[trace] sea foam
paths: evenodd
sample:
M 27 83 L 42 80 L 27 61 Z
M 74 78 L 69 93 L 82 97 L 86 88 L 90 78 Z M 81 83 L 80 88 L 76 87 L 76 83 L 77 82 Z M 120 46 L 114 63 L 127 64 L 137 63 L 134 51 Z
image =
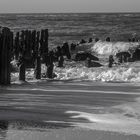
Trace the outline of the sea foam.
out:
M 112 113 L 101 114 L 97 114 L 84 112 L 76 111 L 66 111 L 66 113 L 71 114 L 71 118 L 80 120 L 80 118 L 81 118 L 85 119 L 89 121 L 87 124 L 87 122 L 83 123 L 84 122 L 79 122 L 75 123 L 75 126 L 77 126 L 81 128 L 85 128 L 91 130 L 99 130 L 115 132 L 123 133 L 128 134 L 133 134 L 140 135 L 140 130 L 139 132 L 140 126 L 140 121 L 138 119 L 131 117 L 124 116 L 123 114 L 118 113 L 110 114 Z
M 91 51 L 94 52 L 95 52 L 100 55 L 113 55 L 119 52 L 129 51 L 133 51 L 132 52 L 137 48 L 140 46 L 140 43 L 138 42 L 133 42 L 135 43 L 131 42 L 108 42 L 98 41 L 97 43 L 93 44 L 92 48 L 91 46 Z
M 55 66 L 54 68 L 54 72 L 56 75 L 55 79 L 58 80 L 68 80 L 91 81 L 95 81 L 112 82 L 140 82 L 140 68 L 131 66 L 129 68 L 126 64 L 126 66 L 116 67 L 114 65 L 114 67 L 110 69 L 106 66 L 98 68 L 88 68 L 86 67 L 82 64 L 75 64 L 77 65 L 73 67 L 70 65 L 68 65 L 64 68 L 59 68 Z M 26 79 L 29 80 L 34 80 L 34 71 L 32 68 L 31 70 L 26 72 Z M 19 74 L 17 73 L 12 73 L 11 75 L 12 81 L 14 81 L 18 79 Z M 47 69 L 45 65 L 42 65 L 42 75 L 44 72 L 45 74 Z M 74 61 L 73 63 L 75 63 Z
M 118 52 L 124 51 L 128 51 L 133 52 L 136 48 L 140 47 L 139 42 L 132 43 L 126 42 L 104 42 L 100 41 L 96 43 L 87 43 L 79 46 L 78 49 L 82 49 L 82 48 L 86 51 L 90 51 L 97 54 L 99 58 L 102 58 L 102 60 L 98 61 L 104 66 L 97 68 L 93 67 L 93 68 L 86 68 L 84 62 L 65 61 L 64 66 L 64 68 L 58 68 L 56 63 L 54 68 L 54 72 L 56 75 L 55 79 L 60 80 L 75 80 L 84 81 L 82 80 L 91 81 L 98 81 L 109 82 L 107 81 L 114 82 L 140 82 L 140 67 L 139 62 L 127 63 L 120 65 L 115 65 L 111 68 L 109 68 L 107 67 L 108 63 L 108 55 L 112 54 L 116 54 Z M 31 80 L 35 79 L 34 76 L 34 71 L 33 69 L 26 71 L 26 76 L 27 80 Z M 18 73 L 11 73 L 12 81 L 14 81 L 18 79 Z M 42 74 L 45 74 L 47 70 L 47 68 L 43 63 L 41 68 L 42 72 Z
M 122 104 L 105 108 L 96 108 L 103 111 L 102 112 L 102 113 L 97 114 L 92 111 L 89 112 L 85 111 L 68 111 L 64 112 L 70 114 L 71 118 L 74 119 L 78 120 L 78 123 L 75 123 L 75 125 L 80 127 L 85 128 L 96 130 L 100 130 L 117 132 L 129 134 L 135 134 L 140 136 L 140 108 L 140 98 L 137 98 L 135 102 L 129 102 Z M 86 120 L 88 120 L 88 122 L 80 122 L 80 118 L 82 118 Z
M 57 79 L 62 80 L 66 80 L 71 79 L 79 80 L 96 81 L 104 81 L 104 82 L 108 81 L 112 81 L 119 82 L 117 81 L 124 82 L 140 82 L 140 68 L 132 67 L 126 67 L 128 66 L 121 67 L 117 67 L 119 66 L 109 69 L 110 68 L 103 66 L 105 67 L 97 68 L 88 68 L 84 66 L 78 66 L 78 65 L 75 67 L 61 68 L 55 68 L 55 72 L 57 75 Z

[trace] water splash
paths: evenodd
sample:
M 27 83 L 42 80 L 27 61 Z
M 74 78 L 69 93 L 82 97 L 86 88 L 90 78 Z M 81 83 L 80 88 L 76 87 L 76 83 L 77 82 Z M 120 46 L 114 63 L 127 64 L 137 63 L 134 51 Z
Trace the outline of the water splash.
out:
M 85 63 L 83 62 L 65 61 L 64 68 L 58 68 L 56 63 L 54 68 L 54 72 L 56 75 L 55 79 L 60 80 L 75 80 L 84 81 L 82 80 L 91 81 L 98 81 L 109 82 L 107 81 L 116 82 L 140 82 L 140 67 L 139 62 L 130 63 L 126 63 L 122 65 L 114 65 L 113 68 L 110 69 L 107 67 L 108 63 L 108 56 L 106 55 L 115 54 L 118 52 L 125 51 L 133 51 L 140 46 L 140 43 L 138 42 L 133 43 L 121 42 L 115 42 L 117 43 L 111 42 L 102 42 L 100 41 L 96 43 L 87 43 L 78 47 L 78 50 L 83 49 L 86 51 L 91 51 L 95 53 L 100 54 L 98 57 L 100 58 L 100 63 L 104 65 L 103 66 L 98 68 L 92 67 L 94 68 L 89 68 L 85 67 Z M 26 72 L 26 76 L 27 80 L 34 80 L 34 70 L 32 69 Z M 17 79 L 18 73 L 12 73 L 12 81 L 14 81 Z M 45 65 L 42 65 L 41 71 L 42 69 L 42 75 L 43 73 L 45 74 L 47 70 L 47 69 Z
M 128 51 L 133 51 L 140 46 L 140 43 L 138 42 L 133 42 L 135 43 L 131 42 L 104 42 L 100 41 L 98 42 L 92 45 L 94 46 L 91 47 L 91 51 L 94 52 L 98 53 L 96 54 L 105 55 L 111 55 L 111 54 L 113 55 L 119 52 Z
M 59 68 L 55 68 L 55 72 L 57 75 L 57 79 L 62 80 L 72 79 L 79 80 L 96 81 L 104 81 L 102 82 L 110 81 L 119 82 L 117 81 L 124 82 L 140 82 L 140 68 L 132 67 L 134 66 L 126 67 L 128 66 L 120 67 L 117 66 L 111 69 L 105 66 L 100 68 L 88 68 L 83 65 L 84 66 L 78 65 L 75 67 L 69 67 L 61 69 Z
M 56 78 L 55 76 L 55 80 L 74 80 L 85 81 L 92 81 L 115 82 L 140 82 L 140 67 L 130 66 L 127 65 L 123 66 L 114 66 L 114 67 L 110 69 L 106 66 L 105 66 L 98 68 L 88 68 L 84 66 L 85 65 L 81 63 L 77 63 L 73 62 L 73 64 L 68 64 L 63 68 L 54 67 L 54 71 L 57 76 Z M 31 70 L 26 72 L 26 76 L 27 80 L 35 80 L 34 74 L 34 70 L 32 68 Z M 12 73 L 11 76 L 12 81 L 18 80 L 18 73 Z M 45 65 L 42 65 L 42 74 L 47 72 L 46 71 L 47 69 Z M 71 66 L 72 65 L 74 66 Z

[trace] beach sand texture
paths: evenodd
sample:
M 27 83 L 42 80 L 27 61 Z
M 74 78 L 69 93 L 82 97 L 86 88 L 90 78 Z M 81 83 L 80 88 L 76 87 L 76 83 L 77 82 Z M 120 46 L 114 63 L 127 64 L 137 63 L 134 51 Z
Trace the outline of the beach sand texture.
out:
M 28 140 L 36 139 L 42 140 L 46 139 L 53 140 L 95 140 L 101 140 L 105 139 L 112 140 L 138 140 L 140 137 L 140 124 L 139 120 L 140 114 L 140 105 L 139 101 L 140 95 L 140 91 L 139 84 L 129 83 L 113 83 L 91 82 L 86 82 L 54 81 L 47 81 L 43 81 L 33 82 L 20 85 L 14 84 L 9 87 L 1 87 L 0 90 L 1 94 L 0 95 L 0 115 L 0 123 L 4 125 L 0 132 L 1 138 L 8 140 L 17 140 L 21 137 Z

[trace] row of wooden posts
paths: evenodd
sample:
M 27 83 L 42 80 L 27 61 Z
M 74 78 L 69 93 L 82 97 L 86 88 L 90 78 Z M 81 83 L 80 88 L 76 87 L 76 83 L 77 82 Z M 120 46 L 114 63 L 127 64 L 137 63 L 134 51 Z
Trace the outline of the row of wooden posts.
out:
M 0 30 L 0 85 L 5 85 L 10 84 L 10 73 L 11 75 L 10 64 L 11 60 L 17 60 L 19 64 L 19 80 L 21 80 L 25 81 L 25 76 L 26 68 L 31 67 L 35 67 L 35 75 L 36 79 L 40 79 L 41 77 L 41 60 L 45 59 L 48 54 L 48 29 L 43 30 L 39 31 L 33 30 L 23 30 L 20 32 L 15 33 L 10 30 L 10 29 L 5 27 L 1 27 Z

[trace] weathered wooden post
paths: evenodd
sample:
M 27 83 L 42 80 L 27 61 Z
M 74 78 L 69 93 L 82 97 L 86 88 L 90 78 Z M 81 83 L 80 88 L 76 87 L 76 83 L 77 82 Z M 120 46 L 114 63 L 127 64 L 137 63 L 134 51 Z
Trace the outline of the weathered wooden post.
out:
M 11 44 L 11 38 L 13 37 L 11 32 L 9 28 L 3 27 L 5 28 L 2 28 L 0 35 L 0 84 L 2 85 L 6 85 L 10 84 L 10 68 L 11 52 L 10 46 Z
M 35 59 L 36 57 L 35 64 L 35 78 L 37 79 L 41 79 L 41 60 L 39 48 L 39 42 L 40 36 L 40 32 L 36 32 L 38 33 L 34 32 L 36 33 L 35 36 L 35 44 L 34 48 L 35 46 L 34 52 L 35 50 Z
M 2 71 L 2 46 L 3 40 L 2 33 L 1 29 L 2 30 L 0 26 L 0 85 L 1 83 L 1 77 L 2 73 L 1 75 Z
M 15 59 L 18 60 L 19 56 L 19 32 L 17 32 L 15 38 L 14 43 L 14 47 Z
M 49 37 L 48 33 L 48 29 L 45 29 L 44 33 L 45 32 L 44 38 L 45 38 L 44 53 L 48 55 L 48 37 Z
M 62 55 L 58 57 L 58 67 L 63 67 L 64 59 L 63 55 Z
M 41 35 L 40 44 L 40 48 L 41 56 L 43 59 L 44 62 L 48 54 L 48 29 L 44 29 L 46 30 L 41 30 Z
M 30 37 L 29 39 L 30 35 L 30 33 L 27 29 L 25 32 L 25 49 L 24 56 L 27 60 L 30 56 Z
M 41 61 L 40 56 L 37 56 L 35 63 L 35 78 L 37 79 L 41 79 Z
M 11 56 L 11 60 L 15 59 L 14 58 L 14 36 L 13 32 L 11 32 L 10 43 L 10 48 Z
M 33 30 L 31 34 L 32 34 L 31 37 L 32 35 L 31 40 L 32 43 L 31 46 L 33 53 L 33 58 L 35 61 L 36 53 L 36 30 Z
M 32 47 L 32 34 L 30 30 L 28 32 L 28 44 L 27 48 L 28 46 L 29 59 L 31 59 L 31 55 Z
M 44 30 L 41 30 L 40 43 L 40 53 L 43 59 L 44 59 Z
M 26 47 L 25 49 L 26 45 L 25 47 L 26 43 L 25 37 L 25 33 L 23 30 L 20 37 L 20 43 L 21 47 L 20 52 L 19 65 L 19 80 L 24 81 L 25 81 L 25 77 L 26 73 L 25 68 L 25 62 L 24 55 L 25 51 Z
M 48 55 L 48 59 L 46 65 L 47 63 L 47 67 L 46 76 L 49 78 L 53 78 L 53 73 L 54 63 L 53 65 L 54 57 L 54 52 L 52 51 L 50 51 Z
M 19 80 L 24 81 L 25 81 L 26 73 L 25 66 L 25 62 L 23 57 L 21 56 L 20 62 L 21 61 L 19 68 Z
M 24 55 L 25 49 L 25 31 L 23 29 L 20 34 L 20 47 L 19 51 L 20 57 L 23 53 Z

